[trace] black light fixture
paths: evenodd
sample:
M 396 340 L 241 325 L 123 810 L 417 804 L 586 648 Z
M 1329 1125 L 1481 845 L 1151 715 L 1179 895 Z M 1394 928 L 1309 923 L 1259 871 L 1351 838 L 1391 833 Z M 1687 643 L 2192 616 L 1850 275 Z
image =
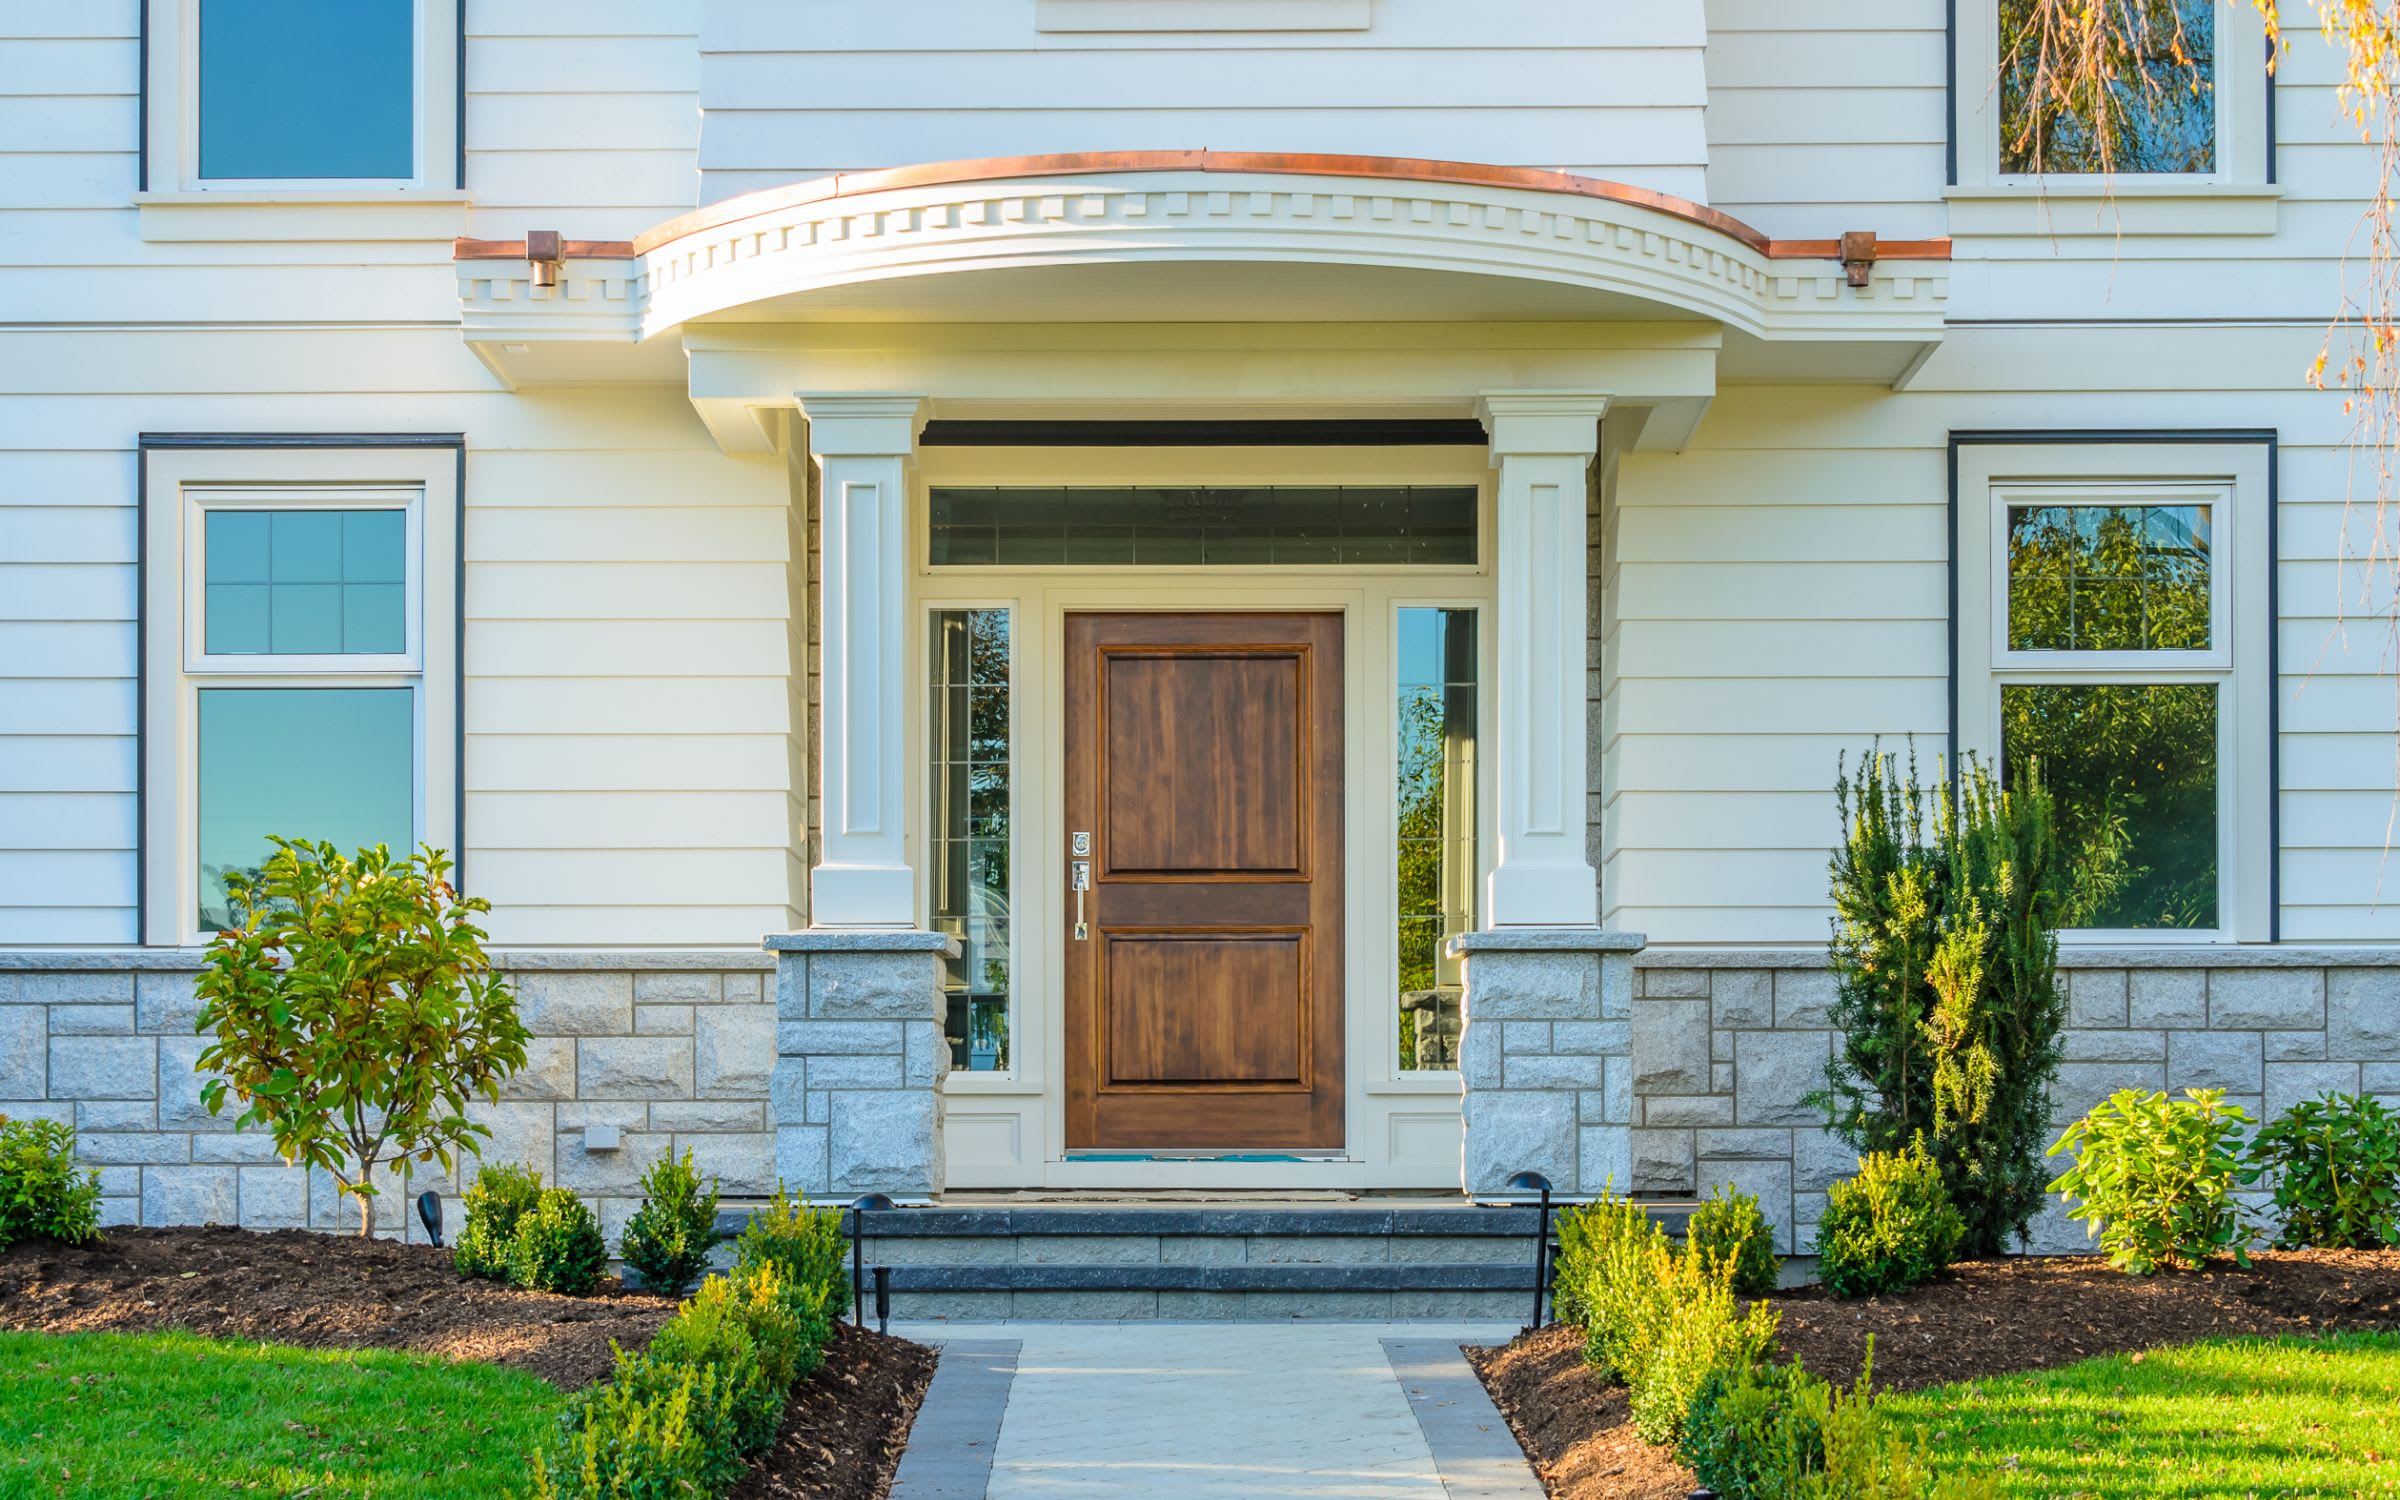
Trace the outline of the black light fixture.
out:
M 1552 1185 L 1544 1174 L 1529 1170 L 1517 1173 L 1508 1180 L 1506 1187 L 1511 1190 L 1540 1193 L 1540 1204 L 1536 1242 L 1535 1275 L 1535 1293 L 1532 1321 L 1527 1332 L 1544 1326 L 1544 1301 L 1548 1288 L 1549 1225 Z
M 433 1190 L 426 1190 L 417 1197 L 416 1204 L 419 1216 L 425 1228 L 430 1244 L 437 1248 L 443 1246 L 443 1212 L 442 1201 L 438 1192 Z
M 855 1200 L 850 1206 L 850 1226 L 853 1256 L 854 1323 L 863 1329 L 865 1306 L 865 1281 L 863 1263 L 863 1213 L 872 1210 L 887 1210 L 896 1207 L 893 1199 L 883 1193 L 871 1193 Z M 888 1293 L 879 1292 L 879 1306 L 888 1305 Z

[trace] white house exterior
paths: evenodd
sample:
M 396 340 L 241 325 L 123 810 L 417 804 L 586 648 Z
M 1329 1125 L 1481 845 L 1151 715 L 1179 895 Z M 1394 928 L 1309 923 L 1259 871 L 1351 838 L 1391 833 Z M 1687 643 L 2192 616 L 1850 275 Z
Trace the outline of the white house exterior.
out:
M 2175 826 L 2134 828 L 2136 858 L 2183 873 L 2176 915 L 2069 934 L 2063 1116 L 2118 1086 L 2217 1085 L 2266 1112 L 2328 1087 L 2400 1095 L 2400 908 L 2384 899 L 2396 735 L 2390 640 L 2373 616 L 2342 401 L 2308 387 L 2374 166 L 2334 108 L 2335 60 L 2299 35 L 2269 81 L 2255 12 L 2218 0 L 2204 148 L 2189 171 L 2035 180 L 2006 173 L 1992 0 L 1503 0 L 583 0 L 366 0 L 335 20 L 294 0 L 89 0 L 0 16 L 0 1111 L 72 1120 L 117 1221 L 336 1222 L 331 1196 L 198 1108 L 189 987 L 218 869 L 274 832 L 452 848 L 519 980 L 536 1056 L 485 1119 L 495 1144 L 622 1215 L 647 1163 L 690 1146 L 731 1192 L 1012 1189 L 1498 1190 L 1518 1168 L 1673 1197 L 1738 1180 L 1800 1244 L 1845 1156 L 1799 1097 L 1822 1079 L 1833 781 L 1871 743 L 1999 757 L 2007 717 L 2163 693 L 2196 712 Z M 2201 572 L 2144 574 L 2135 636 L 2036 638 L 2009 605 L 2028 530 L 2116 518 Z M 2166 591 L 2201 610 L 2168 635 Z

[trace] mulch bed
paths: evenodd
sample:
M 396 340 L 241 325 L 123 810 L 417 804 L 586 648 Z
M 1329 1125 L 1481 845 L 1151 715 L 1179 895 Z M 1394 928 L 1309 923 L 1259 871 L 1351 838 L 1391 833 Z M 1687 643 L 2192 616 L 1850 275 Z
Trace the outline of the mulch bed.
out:
M 1873 1378 L 1877 1387 L 1910 1388 L 2069 1364 L 2098 1355 L 2186 1343 L 2203 1338 L 2345 1330 L 2400 1330 L 2400 1251 L 2300 1251 L 2258 1255 L 2248 1271 L 2225 1261 L 2205 1271 L 2137 1278 L 2113 1270 L 2096 1256 L 2010 1258 L 1960 1264 L 1935 1282 L 1898 1296 L 1842 1302 L 1813 1287 L 1775 1294 L 1783 1353 L 1839 1385 L 1856 1379 L 1873 1336 Z M 1581 1330 L 1553 1326 L 1498 1348 L 1469 1350 L 1469 1356 L 1551 1493 L 1562 1500 L 1681 1500 L 1694 1485 L 1690 1474 L 1641 1440 L 1630 1426 L 1624 1391 L 1593 1378 L 1583 1364 Z
M 879 1500 L 887 1491 L 937 1359 L 933 1348 L 840 1323 L 818 1374 L 794 1388 L 777 1441 L 731 1493 L 731 1500 Z
M 569 1391 L 604 1378 L 613 1366 L 612 1341 L 639 1350 L 675 1311 L 675 1300 L 626 1290 L 613 1279 L 585 1298 L 532 1292 L 458 1275 L 446 1249 L 293 1230 L 264 1232 L 211 1228 L 115 1229 L 79 1248 L 27 1241 L 0 1252 L 0 1328 L 55 1333 L 181 1329 L 205 1335 L 322 1348 L 388 1348 L 522 1369 Z M 744 1500 L 876 1500 L 885 1493 L 935 1362 L 934 1350 L 841 1324 L 817 1374 L 795 1386 L 777 1442 L 733 1493 Z

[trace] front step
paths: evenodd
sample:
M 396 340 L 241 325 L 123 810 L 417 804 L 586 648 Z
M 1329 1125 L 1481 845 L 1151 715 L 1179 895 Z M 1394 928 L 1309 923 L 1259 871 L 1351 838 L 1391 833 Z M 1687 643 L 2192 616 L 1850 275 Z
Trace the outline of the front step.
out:
M 913 1320 L 991 1321 L 1014 1318 L 1185 1319 L 1261 1318 L 1526 1320 L 1531 1310 L 1538 1211 L 1530 1206 L 1482 1207 L 1457 1204 L 1279 1205 L 931 1206 L 875 1212 L 866 1218 L 865 1264 L 891 1267 L 892 1317 Z M 1690 1205 L 1659 1204 L 1653 1210 L 1678 1234 Z

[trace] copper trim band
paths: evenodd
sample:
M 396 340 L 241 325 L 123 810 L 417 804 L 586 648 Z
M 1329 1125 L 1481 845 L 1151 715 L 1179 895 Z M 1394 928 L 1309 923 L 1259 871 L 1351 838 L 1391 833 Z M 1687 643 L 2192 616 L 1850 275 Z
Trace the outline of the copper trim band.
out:
M 939 162 L 840 174 L 744 194 L 666 221 L 630 241 L 565 241 L 564 254 L 569 259 L 626 259 L 641 255 L 688 235 L 786 208 L 895 189 L 1033 177 L 1180 171 L 1321 176 L 1523 189 L 1624 203 L 1663 213 L 1723 234 L 1772 259 L 1839 260 L 1839 240 L 1776 240 L 1724 212 L 1681 198 L 1622 183 L 1542 169 L 1424 159 L 1351 155 L 1193 150 L 1061 153 Z M 455 260 L 523 259 L 524 241 L 458 239 L 453 246 Z M 1879 242 L 1878 253 L 1884 259 L 1947 260 L 1949 239 Z

